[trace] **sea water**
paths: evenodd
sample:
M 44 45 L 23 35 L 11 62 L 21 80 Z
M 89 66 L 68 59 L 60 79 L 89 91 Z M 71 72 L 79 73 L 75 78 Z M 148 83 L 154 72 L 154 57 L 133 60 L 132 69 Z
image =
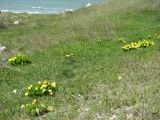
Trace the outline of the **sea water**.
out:
M 20 13 L 24 13 L 41 14 L 58 13 L 65 12 L 63 11 L 69 10 L 73 10 L 78 9 L 82 7 L 85 7 L 88 3 L 93 4 L 101 3 L 102 2 L 106 0 L 0 0 L 0 10 L 3 12 L 9 12 Z

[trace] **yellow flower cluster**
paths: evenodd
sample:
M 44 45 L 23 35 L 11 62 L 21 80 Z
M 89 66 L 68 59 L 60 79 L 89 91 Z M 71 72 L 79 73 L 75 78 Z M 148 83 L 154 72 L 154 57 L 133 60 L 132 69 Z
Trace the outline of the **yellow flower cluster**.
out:
M 41 115 L 45 113 L 50 112 L 54 110 L 54 107 L 52 106 L 47 106 L 40 102 L 36 99 L 33 99 L 32 102 L 24 105 L 21 105 L 21 109 L 22 109 L 28 114 L 33 115 L 37 115 L 35 116 Z
M 14 56 L 8 59 L 10 60 L 7 61 L 11 62 L 16 60 L 17 58 L 18 57 Z
M 129 44 L 127 44 L 123 46 L 122 45 L 122 49 L 127 50 L 129 50 L 141 48 L 145 48 L 151 46 L 155 45 L 154 44 L 154 42 L 149 40 L 142 40 L 144 41 L 133 42 Z
M 50 82 L 45 80 L 45 81 L 40 82 L 42 81 L 40 81 L 35 84 L 32 85 L 32 84 L 29 85 L 27 90 L 24 95 L 27 96 L 35 96 L 50 95 L 54 95 L 54 94 L 56 91 L 56 83 L 54 82 Z
M 27 56 L 20 54 L 16 55 L 15 55 L 9 58 L 8 61 L 11 65 L 22 65 L 31 63 L 31 62 Z
M 49 111 L 53 111 L 54 109 L 54 107 L 52 106 L 48 106 L 47 109 Z
M 66 54 L 65 57 L 67 58 L 69 58 L 74 55 L 72 54 Z
M 31 84 L 28 86 L 26 91 L 24 95 L 27 96 L 37 96 L 35 97 L 39 96 L 46 95 L 52 95 L 50 96 L 54 95 L 54 94 L 56 91 L 56 82 L 50 82 L 46 80 L 42 81 L 40 81 L 35 84 Z M 21 105 L 21 109 L 25 109 L 23 110 L 28 114 L 33 115 L 37 115 L 35 116 L 41 115 L 45 113 L 50 112 L 54 110 L 54 107 L 52 106 L 47 106 L 41 103 L 36 99 L 33 99 L 31 103 L 23 105 Z

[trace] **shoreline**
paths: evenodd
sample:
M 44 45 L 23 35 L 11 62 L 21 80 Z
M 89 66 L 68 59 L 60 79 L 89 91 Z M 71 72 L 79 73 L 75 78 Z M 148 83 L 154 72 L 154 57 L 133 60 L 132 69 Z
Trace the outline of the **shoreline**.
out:
M 82 8 L 77 8 L 79 9 L 65 9 L 61 11 L 56 11 L 50 12 L 52 11 L 47 12 L 33 11 L 27 11 L 29 12 L 25 11 L 27 12 L 14 11 L 10 10 L 12 11 L 8 10 L 0 10 L 0 13 L 9 13 L 22 14 L 40 14 L 38 15 L 43 14 L 62 14 L 68 12 L 72 12 L 76 10 L 80 9 Z M 86 7 L 81 7 L 84 8 Z
M 37 11 L 26 11 L 28 10 L 24 11 L 12 10 L 3 9 L 1 10 L 0 8 L 0 13 L 10 13 L 25 14 L 62 14 L 66 12 L 72 12 L 76 10 L 79 10 L 80 9 L 89 7 L 93 5 L 97 5 L 96 4 L 88 3 L 86 5 L 78 8 L 67 8 L 60 10 L 56 10 L 50 11 L 52 10 L 48 11 L 44 11 L 42 10 L 47 10 L 47 8 L 43 9 L 45 8 L 39 7 L 32 7 L 32 9 L 37 9 Z
M 32 7 L 33 9 L 37 9 L 37 11 L 20 11 L 16 10 L 18 11 L 14 10 L 0 9 L 0 13 L 9 13 L 24 14 L 39 14 L 37 15 L 44 14 L 62 14 L 68 12 L 70 12 L 68 13 L 75 11 L 76 10 L 80 10 L 81 9 L 91 7 L 89 6 L 99 5 L 103 3 L 107 3 L 111 0 L 107 0 L 107 2 L 100 2 L 99 4 L 89 3 L 88 3 L 84 6 L 77 8 L 68 8 L 60 10 L 46 11 L 41 11 L 43 10 L 47 10 L 47 8 L 43 9 L 45 8 L 39 7 Z

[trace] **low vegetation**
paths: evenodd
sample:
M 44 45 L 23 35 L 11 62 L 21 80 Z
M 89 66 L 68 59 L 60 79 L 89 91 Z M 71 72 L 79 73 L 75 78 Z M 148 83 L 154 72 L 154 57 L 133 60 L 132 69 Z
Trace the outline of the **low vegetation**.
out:
M 21 65 L 30 64 L 31 62 L 31 61 L 28 56 L 20 54 L 16 55 L 15 55 L 9 58 L 8 61 L 11 65 Z
M 25 96 L 37 96 L 48 95 L 52 95 L 50 96 L 54 95 L 54 94 L 56 90 L 56 83 L 55 82 L 49 83 L 51 82 L 44 80 L 46 81 L 41 82 L 40 80 L 37 84 L 32 85 L 32 84 L 29 85 L 27 91 L 25 92 Z
M 23 112 L 25 112 L 29 115 L 33 116 L 37 116 L 42 115 L 46 113 L 50 112 L 54 110 L 54 107 L 52 106 L 47 106 L 35 99 L 33 99 L 32 102 L 24 105 L 21 105 L 21 109 L 25 111 Z
M 159 104 L 160 96 L 160 78 L 160 16 L 160 5 L 159 0 L 112 0 L 104 4 L 95 5 L 75 11 L 70 14 L 66 13 L 55 15 L 51 14 L 47 15 L 15 14 L 11 13 L 0 13 L 0 18 L 6 19 L 2 22 L 7 26 L 6 29 L 0 29 L 0 44 L 7 48 L 0 53 L 0 119 L 5 120 L 29 119 L 60 120 L 87 120 L 100 119 L 105 120 L 112 119 L 125 120 L 123 119 L 152 120 L 158 120 L 160 117 L 160 108 Z M 22 53 L 30 58 L 31 64 L 22 65 L 22 61 L 19 65 L 12 65 L 8 60 L 18 53 Z M 138 49 L 125 51 L 121 48 L 129 44 L 134 46 L 138 44 Z M 21 24 L 13 24 L 16 20 L 21 20 Z M 48 80 L 46 82 L 40 80 Z
M 122 47 L 125 51 L 130 50 L 142 48 L 146 48 L 150 46 L 153 46 L 154 44 L 154 42 L 149 40 L 144 40 L 142 41 L 134 42 L 127 44 Z

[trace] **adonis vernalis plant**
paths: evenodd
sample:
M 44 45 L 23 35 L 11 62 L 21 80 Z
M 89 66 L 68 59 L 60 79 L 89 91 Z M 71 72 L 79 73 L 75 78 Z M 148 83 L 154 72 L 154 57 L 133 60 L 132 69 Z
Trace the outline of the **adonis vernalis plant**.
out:
M 142 40 L 144 41 L 133 42 L 129 44 L 127 44 L 123 46 L 122 45 L 122 49 L 126 50 L 124 51 L 135 49 L 141 48 L 145 48 L 151 46 L 155 45 L 154 44 L 154 42 L 150 40 Z
M 16 55 L 15 55 L 9 58 L 8 61 L 11 65 L 21 65 L 30 64 L 31 62 L 31 61 L 28 56 L 20 54 Z
M 53 96 L 55 94 L 56 90 L 56 83 L 54 82 L 50 82 L 46 80 L 44 81 L 40 82 L 42 81 L 40 81 L 35 84 L 30 84 L 27 89 L 25 93 L 25 96 L 30 96 L 28 97 L 32 96 L 36 96 L 49 95 Z
M 42 115 L 46 113 L 50 112 L 54 110 L 54 107 L 52 106 L 47 106 L 44 104 L 35 99 L 33 99 L 32 102 L 24 105 L 21 105 L 21 109 L 23 110 L 28 114 L 33 116 L 37 116 Z

